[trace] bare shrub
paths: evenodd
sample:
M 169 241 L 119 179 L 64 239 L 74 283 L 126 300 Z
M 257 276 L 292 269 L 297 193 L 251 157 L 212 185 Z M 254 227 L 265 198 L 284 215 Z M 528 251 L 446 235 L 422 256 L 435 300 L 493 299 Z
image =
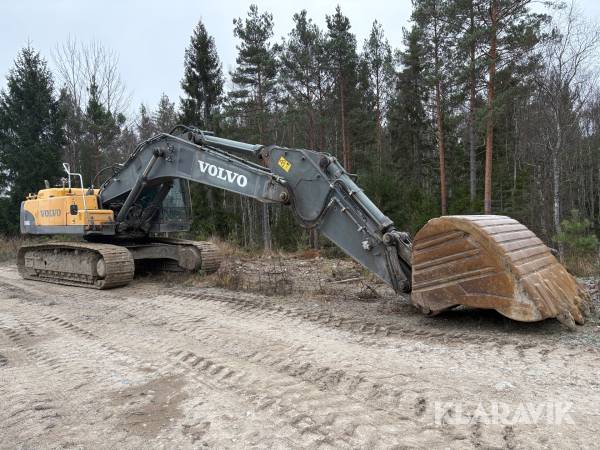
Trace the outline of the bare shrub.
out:
M 225 289 L 238 291 L 243 289 L 242 283 L 242 279 L 240 267 L 233 261 L 227 261 L 222 263 L 215 275 L 215 282 L 216 286 Z
M 19 248 L 24 242 L 24 238 L 19 236 L 13 237 L 2 236 L 0 239 L 0 262 L 12 261 L 16 261 L 17 252 Z
M 259 267 L 258 274 L 258 280 L 257 291 L 265 295 L 285 295 L 293 293 L 293 281 L 288 272 L 287 268 L 283 263 L 281 257 L 272 258 L 270 265 Z
M 585 277 L 600 276 L 600 262 L 598 259 L 597 255 L 586 255 L 580 254 L 578 255 L 572 255 L 565 258 L 565 265 L 570 272 L 575 275 L 581 277 Z

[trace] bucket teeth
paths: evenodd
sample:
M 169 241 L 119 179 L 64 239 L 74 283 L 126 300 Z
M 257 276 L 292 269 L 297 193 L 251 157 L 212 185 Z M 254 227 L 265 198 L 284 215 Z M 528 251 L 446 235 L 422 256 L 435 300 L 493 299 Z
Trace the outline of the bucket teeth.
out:
M 496 310 L 511 319 L 528 322 L 556 318 L 571 329 L 576 324 L 582 324 L 591 307 L 589 295 L 554 257 L 548 247 L 526 227 L 515 220 L 504 216 L 482 215 L 478 216 L 446 216 L 430 220 L 416 235 L 413 244 L 412 303 L 427 314 L 435 314 L 459 305 Z

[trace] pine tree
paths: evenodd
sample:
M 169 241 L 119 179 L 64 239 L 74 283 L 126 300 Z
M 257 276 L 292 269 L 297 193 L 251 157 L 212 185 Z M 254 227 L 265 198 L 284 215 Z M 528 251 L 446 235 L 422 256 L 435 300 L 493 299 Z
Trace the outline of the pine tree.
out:
M 383 152 L 383 143 L 380 151 L 378 138 L 381 137 L 383 142 L 383 134 L 378 136 L 377 127 L 378 119 L 382 119 L 377 113 L 378 98 L 376 89 L 373 81 L 371 68 L 368 61 L 363 55 L 358 61 L 355 74 L 355 85 L 351 91 L 353 96 L 349 97 L 348 108 L 348 120 L 349 136 L 352 143 L 352 159 L 351 163 L 354 171 L 358 173 L 368 173 L 374 176 L 381 175 Z M 379 104 L 381 108 L 385 106 L 380 99 Z M 379 199 L 376 194 L 375 199 Z
M 30 45 L 20 51 L 7 78 L 7 88 L 0 93 L 0 191 L 10 198 L 5 215 L 6 227 L 15 232 L 19 222 L 19 203 L 28 192 L 36 192 L 45 179 L 54 183 L 60 175 L 61 146 L 63 142 L 62 126 L 64 121 L 59 113 L 59 104 L 54 94 L 54 82 L 45 60 Z
M 201 19 L 194 30 L 188 47 L 185 52 L 184 73 L 181 85 L 185 95 L 181 100 L 179 122 L 185 124 L 199 127 L 210 130 L 216 128 L 216 121 L 214 117 L 222 101 L 224 79 L 220 62 L 213 37 L 209 35 Z M 216 189 L 195 184 L 191 188 L 193 206 L 195 211 L 207 213 L 197 216 L 194 228 L 205 234 L 214 234 L 219 226 L 218 217 L 221 213 L 217 199 L 225 195 Z M 162 97 L 159 106 L 159 112 L 161 116 L 161 127 L 167 127 L 163 131 L 168 132 L 175 124 L 168 98 Z
M 125 122 L 125 118 L 121 115 L 116 117 L 104 106 L 99 97 L 97 84 L 93 80 L 89 90 L 89 98 L 84 117 L 84 139 L 82 147 L 82 166 L 81 171 L 84 179 L 84 183 L 90 183 L 100 171 L 104 167 L 114 163 L 119 153 L 115 147 L 116 143 L 121 131 L 120 126 Z
M 161 97 L 156 111 L 153 118 L 157 132 L 169 133 L 173 127 L 177 124 L 177 116 L 174 103 L 170 101 L 169 97 L 163 93 Z
M 378 169 L 381 172 L 383 160 L 383 118 L 386 112 L 386 108 L 393 89 L 393 81 L 395 77 L 391 49 L 380 24 L 376 21 L 374 21 L 369 37 L 364 44 L 362 58 L 366 64 L 369 78 L 368 83 L 368 88 L 373 99 L 375 114 Z
M 388 125 L 390 132 L 393 154 L 388 169 L 395 180 L 402 180 L 395 187 L 395 196 L 399 197 L 395 208 L 390 208 L 391 214 L 399 226 L 409 230 L 417 229 L 430 218 L 438 214 L 439 203 L 433 200 L 436 193 L 433 188 L 435 156 L 434 126 L 426 109 L 430 101 L 431 88 L 426 67 L 427 61 L 423 44 L 423 30 L 414 24 L 411 30 L 404 30 L 404 41 L 406 50 L 398 53 L 397 58 L 402 69 L 398 75 L 395 92 L 391 100 L 388 115 Z
M 256 5 L 251 5 L 247 17 L 244 21 L 240 18 L 234 20 L 234 35 L 241 41 L 237 47 L 238 53 L 236 60 L 237 66 L 231 77 L 235 87 L 230 93 L 230 102 L 240 113 L 245 122 L 247 128 L 259 142 L 264 143 L 270 136 L 271 131 L 268 126 L 268 115 L 273 106 L 276 93 L 276 86 L 277 66 L 275 49 L 270 41 L 273 35 L 273 16 L 269 13 L 259 13 Z
M 484 24 L 486 52 L 487 86 L 485 160 L 484 187 L 484 214 L 492 214 L 492 176 L 494 137 L 494 131 L 496 124 L 496 110 L 499 108 L 496 89 L 496 76 L 498 72 L 508 65 L 515 67 L 528 65 L 533 55 L 533 51 L 542 37 L 540 30 L 541 25 L 549 19 L 546 15 L 531 12 L 530 7 L 532 0 L 490 0 L 482 18 Z
M 328 31 L 327 36 L 327 52 L 332 74 L 334 78 L 339 109 L 342 156 L 342 163 L 348 172 L 352 170 L 352 154 L 348 123 L 348 118 L 352 100 L 355 94 L 357 61 L 356 46 L 356 36 L 350 32 L 350 20 L 342 14 L 341 9 L 338 5 L 334 14 L 326 17 Z
M 151 114 L 148 111 L 145 105 L 142 103 L 139 110 L 139 116 L 136 127 L 138 136 L 140 140 L 146 140 L 151 138 L 157 133 L 157 129 Z
M 486 32 L 484 23 L 480 13 L 482 7 L 481 0 L 457 0 L 448 4 L 448 20 L 452 39 L 454 40 L 456 50 L 451 57 L 451 63 L 454 67 L 456 81 L 461 87 L 458 91 L 464 95 L 457 101 L 467 105 L 467 131 L 469 162 L 469 198 L 471 211 L 476 211 L 477 181 L 477 173 L 478 167 L 476 151 L 479 139 L 476 120 L 479 106 L 478 95 L 484 82 L 483 69 L 485 62 L 483 56 L 483 43 Z
M 281 63 L 280 76 L 286 94 L 289 100 L 286 105 L 291 124 L 289 145 L 318 149 L 324 147 L 324 134 L 325 117 L 323 97 L 328 95 L 327 89 L 328 71 L 327 63 L 324 57 L 325 49 L 325 42 L 323 34 L 319 28 L 307 15 L 306 9 L 293 15 L 295 25 L 282 47 L 280 59 Z M 309 234 L 309 246 L 313 248 L 319 248 L 318 233 L 316 229 L 312 229 Z M 297 115 L 291 116 L 297 110 Z M 295 140 L 298 133 L 299 139 Z
M 318 96 L 320 64 L 319 55 L 322 51 L 323 39 L 320 30 L 308 17 L 305 9 L 293 16 L 295 27 L 290 33 L 288 39 L 284 44 L 281 54 L 281 78 L 286 91 L 294 102 L 289 107 L 298 107 L 304 116 L 304 127 L 303 146 L 310 148 L 317 148 L 317 130 L 316 105 Z
M 224 81 L 220 62 L 213 37 L 209 36 L 203 23 L 199 21 L 193 32 L 189 45 L 185 52 L 184 75 L 181 85 L 185 95 L 181 100 L 181 123 L 201 127 L 208 129 L 214 127 L 213 116 L 221 101 Z
M 70 166 L 72 170 L 76 172 L 80 170 L 81 165 L 82 149 L 81 143 L 83 139 L 84 131 L 84 114 L 68 89 L 61 88 L 59 98 L 59 105 L 60 113 L 63 119 L 63 138 L 64 142 L 63 151 L 63 158 Z
M 434 105 L 439 165 L 440 195 L 441 215 L 447 215 L 446 154 L 447 138 L 445 134 L 446 96 L 446 86 L 444 82 L 449 78 L 448 67 L 449 55 L 451 51 L 449 41 L 450 31 L 448 25 L 447 12 L 448 6 L 446 0 L 416 0 L 412 3 L 414 7 L 412 18 L 422 31 L 423 45 L 428 62 L 429 79 L 434 93 Z
M 230 108 L 238 115 L 239 121 L 249 132 L 248 136 L 262 144 L 272 139 L 268 118 L 275 102 L 277 70 L 276 50 L 270 42 L 273 35 L 273 16 L 269 13 L 259 14 L 257 5 L 251 5 L 245 21 L 240 18 L 234 20 L 234 35 L 241 41 L 237 47 L 238 53 L 236 60 L 237 66 L 231 77 L 236 88 L 230 92 Z M 270 252 L 272 245 L 269 208 L 266 203 L 262 205 L 263 242 L 265 250 Z

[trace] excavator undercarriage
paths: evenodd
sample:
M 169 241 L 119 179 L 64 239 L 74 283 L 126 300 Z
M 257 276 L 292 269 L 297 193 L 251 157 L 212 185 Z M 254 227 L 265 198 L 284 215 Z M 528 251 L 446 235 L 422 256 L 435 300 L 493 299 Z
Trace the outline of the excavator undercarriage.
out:
M 174 239 L 156 239 L 151 241 L 114 244 L 91 242 L 59 242 L 22 246 L 18 252 L 17 263 L 20 274 L 27 279 L 100 289 L 108 289 L 128 284 L 133 279 L 136 266 L 144 270 L 176 272 L 186 271 L 191 272 L 202 272 L 208 274 L 215 272 L 220 265 L 222 258 L 217 246 L 211 242 Z
M 413 242 L 408 234 L 396 229 L 392 221 L 378 209 L 333 156 L 310 150 L 248 144 L 220 138 L 194 128 L 178 126 L 169 134 L 160 134 L 146 141 L 97 189 L 84 189 L 82 175 L 71 173 L 67 165 L 68 186 L 49 188 L 30 195 L 21 207 L 21 230 L 23 234 L 54 235 L 79 235 L 88 242 L 47 243 L 22 247 L 18 255 L 19 270 L 24 278 L 103 289 L 124 285 L 132 279 L 136 265 L 163 269 L 213 272 L 218 269 L 222 257 L 213 243 L 168 239 L 160 236 L 173 232 L 190 230 L 191 210 L 188 183 L 194 182 L 229 191 L 263 202 L 288 206 L 302 227 L 316 229 L 369 271 L 400 293 L 411 293 L 411 302 L 425 314 L 434 315 L 457 306 L 493 309 L 514 320 L 533 322 L 554 317 L 570 327 L 583 322 L 590 309 L 589 297 L 540 240 L 521 223 L 504 216 L 447 216 L 430 220 L 416 235 Z M 79 178 L 81 187 L 76 189 L 70 184 L 73 177 Z

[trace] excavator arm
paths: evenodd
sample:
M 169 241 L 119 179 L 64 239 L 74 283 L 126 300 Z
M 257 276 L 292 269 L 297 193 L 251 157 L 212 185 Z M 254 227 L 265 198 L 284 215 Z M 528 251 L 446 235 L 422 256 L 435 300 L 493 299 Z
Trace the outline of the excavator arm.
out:
M 129 216 L 133 206 L 146 187 L 157 186 L 155 204 L 161 200 L 175 179 L 183 179 L 226 190 L 267 203 L 279 203 L 289 207 L 300 225 L 306 228 L 316 228 L 347 254 L 399 292 L 409 292 L 411 276 L 411 242 L 408 235 L 395 229 L 392 222 L 373 204 L 336 159 L 330 155 L 314 151 L 273 146 L 250 145 L 216 137 L 211 134 L 187 128 L 178 128 L 179 134 L 161 134 L 147 141 L 137 149 L 119 172 L 104 183 L 100 190 L 99 198 L 103 206 L 116 211 L 116 234 L 126 235 L 145 232 L 153 219 L 152 211 L 136 215 L 134 220 Z

